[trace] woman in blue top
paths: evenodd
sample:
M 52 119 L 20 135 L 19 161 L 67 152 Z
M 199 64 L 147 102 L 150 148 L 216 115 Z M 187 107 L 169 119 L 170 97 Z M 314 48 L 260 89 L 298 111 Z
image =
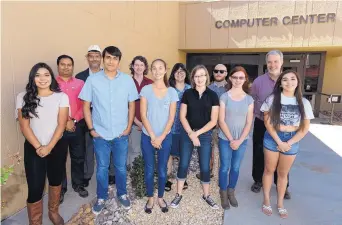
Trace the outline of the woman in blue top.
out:
M 145 206 L 145 212 L 151 214 L 154 203 L 153 191 L 154 185 L 154 175 L 155 151 L 157 151 L 158 169 L 158 204 L 164 213 L 168 212 L 168 208 L 167 204 L 163 198 L 165 185 L 167 180 L 167 163 L 170 155 L 172 140 L 171 128 L 174 121 L 176 110 L 176 104 L 178 100 L 178 95 L 174 88 L 168 87 L 167 76 L 167 69 L 165 61 L 161 59 L 155 59 L 151 65 L 151 71 L 155 83 L 144 86 L 140 93 L 141 97 L 141 103 L 140 107 L 142 124 L 143 124 L 141 143 L 141 147 L 144 160 L 145 181 L 147 189 L 148 200 Z
M 182 96 L 187 89 L 191 88 L 189 76 L 189 72 L 186 69 L 185 65 L 181 63 L 176 63 L 173 68 L 170 75 L 169 80 L 169 85 L 177 90 L 179 101 L 177 102 L 177 106 L 175 118 L 171 131 L 172 135 L 172 144 L 171 151 L 168 163 L 168 176 L 171 174 L 172 170 L 173 159 L 176 158 L 179 160 L 180 154 L 180 132 L 183 128 L 179 118 L 179 113 Z M 170 191 L 172 183 L 169 179 L 165 186 L 165 191 Z M 183 189 L 187 189 L 188 185 L 185 180 Z
M 302 96 L 302 84 L 297 71 L 288 70 L 281 73 L 275 84 L 273 94 L 267 98 L 261 107 L 260 111 L 264 112 L 264 121 L 266 129 L 263 142 L 264 148 L 265 167 L 263 177 L 263 187 L 264 197 L 262 209 L 263 213 L 269 216 L 272 214 L 272 210 L 270 200 L 270 191 L 272 184 L 273 174 L 276 170 L 278 175 L 277 185 L 278 197 L 277 201 L 278 211 L 281 218 L 286 218 L 288 213 L 283 204 L 284 196 L 287 186 L 287 176 L 291 168 L 299 150 L 299 142 L 308 132 L 310 124 L 310 119 L 314 118 L 310 102 Z
M 238 206 L 234 191 L 238 180 L 240 165 L 242 160 L 247 146 L 247 142 L 253 119 L 253 109 L 254 107 L 253 98 L 248 94 L 249 88 L 248 76 L 246 71 L 243 67 L 237 66 L 231 70 L 228 80 L 228 87 L 232 87 L 227 92 L 221 95 L 220 100 L 219 123 L 220 127 L 219 136 L 219 149 L 220 157 L 219 180 L 221 203 L 223 209 L 229 209 L 230 207 L 229 203 L 234 207 Z M 229 172 L 229 180 L 228 177 L 228 170 Z

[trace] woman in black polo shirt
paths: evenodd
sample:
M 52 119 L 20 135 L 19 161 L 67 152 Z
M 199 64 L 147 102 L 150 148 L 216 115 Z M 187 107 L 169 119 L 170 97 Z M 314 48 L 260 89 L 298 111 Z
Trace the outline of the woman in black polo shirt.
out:
M 188 169 L 192 153 L 194 147 L 198 147 L 200 166 L 200 176 L 203 189 L 203 194 L 202 198 L 212 209 L 218 209 L 218 206 L 209 195 L 210 185 L 210 164 L 211 152 L 212 130 L 217 124 L 219 109 L 219 100 L 217 94 L 208 88 L 207 87 L 210 81 L 208 72 L 205 66 L 201 65 L 197 65 L 191 72 L 191 82 L 192 88 L 185 91 L 181 101 L 180 116 L 180 120 L 183 126 L 184 130 L 181 137 L 180 161 L 177 176 L 177 193 L 170 206 L 173 208 L 177 208 L 182 198 L 182 192 Z

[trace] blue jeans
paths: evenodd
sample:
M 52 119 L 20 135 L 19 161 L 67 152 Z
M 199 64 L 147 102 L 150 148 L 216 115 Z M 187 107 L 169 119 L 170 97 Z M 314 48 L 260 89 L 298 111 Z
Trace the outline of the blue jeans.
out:
M 128 150 L 128 136 L 123 136 L 121 137 L 115 138 L 112 140 L 106 140 L 100 137 L 93 138 L 94 146 L 94 150 L 96 158 L 97 164 L 97 169 L 96 173 L 97 181 L 97 198 L 107 200 L 108 198 L 108 169 L 110 161 L 110 156 L 112 151 L 112 158 L 114 166 L 115 180 L 117 191 L 117 196 L 127 194 L 126 183 L 127 178 L 126 175 L 127 174 L 126 165 Z
M 142 132 L 141 139 L 141 145 L 142 153 L 144 161 L 144 174 L 145 182 L 147 189 L 147 197 L 153 197 L 154 187 L 154 177 L 155 155 L 156 150 L 157 151 L 157 155 L 158 177 L 158 198 L 162 198 L 164 194 L 164 190 L 167 179 L 167 163 L 170 155 L 172 140 L 172 134 L 168 134 L 162 143 L 162 148 L 158 150 L 153 147 L 151 143 L 151 138 Z
M 180 144 L 181 146 L 180 138 L 180 134 L 172 134 L 172 143 L 171 150 L 170 154 L 171 156 L 180 157 Z
M 230 141 L 219 138 L 219 151 L 220 157 L 219 180 L 219 186 L 221 190 L 227 190 L 227 186 L 229 188 L 235 189 L 238 179 L 239 175 L 239 171 L 242 160 L 247 146 L 247 140 L 243 141 L 242 143 L 237 150 L 233 150 L 230 146 Z M 229 186 L 228 183 L 228 169 L 229 171 Z
M 211 147 L 212 135 L 212 131 L 209 131 L 203 134 L 198 137 L 200 141 L 200 147 L 197 147 L 199 155 L 200 173 L 201 184 L 210 184 L 210 162 L 212 149 Z M 188 135 L 185 131 L 182 131 L 181 136 L 181 140 L 180 159 L 177 176 L 177 180 L 185 180 L 187 176 L 187 173 L 191 158 L 194 147 L 193 144 Z

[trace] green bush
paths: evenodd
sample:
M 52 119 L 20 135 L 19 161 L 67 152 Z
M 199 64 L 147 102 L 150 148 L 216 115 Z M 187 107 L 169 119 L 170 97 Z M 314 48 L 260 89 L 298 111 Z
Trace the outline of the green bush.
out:
M 130 174 L 131 182 L 135 195 L 140 198 L 146 196 L 146 187 L 144 177 L 144 161 L 142 156 L 137 156 L 139 157 L 136 157 L 132 164 L 132 166 L 130 170 Z M 155 164 L 154 179 L 154 188 L 157 188 L 157 174 L 156 167 L 157 169 L 157 164 Z
M 6 184 L 7 181 L 9 177 L 14 171 L 14 167 L 13 165 L 9 167 L 7 166 L 1 168 L 1 172 L 0 183 L 2 185 Z

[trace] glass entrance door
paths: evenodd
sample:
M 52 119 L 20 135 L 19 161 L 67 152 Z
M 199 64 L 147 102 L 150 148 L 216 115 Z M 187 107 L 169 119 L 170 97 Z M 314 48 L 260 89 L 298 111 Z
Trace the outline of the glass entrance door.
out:
M 318 116 L 320 107 L 320 97 L 318 97 L 322 90 L 324 66 L 325 53 L 292 53 L 284 52 L 284 57 L 283 70 L 291 69 L 299 73 L 303 84 L 301 88 L 305 97 L 311 102 L 315 116 Z M 259 76 L 267 72 L 267 67 L 265 61 L 266 53 L 249 53 L 245 54 L 237 53 L 239 54 L 227 53 L 189 53 L 187 56 L 187 68 L 190 72 L 196 65 L 201 64 L 206 66 L 212 79 L 214 66 L 220 63 L 223 64 L 227 67 L 228 72 L 236 66 L 241 66 L 245 68 L 249 76 L 249 79 L 251 83 Z

